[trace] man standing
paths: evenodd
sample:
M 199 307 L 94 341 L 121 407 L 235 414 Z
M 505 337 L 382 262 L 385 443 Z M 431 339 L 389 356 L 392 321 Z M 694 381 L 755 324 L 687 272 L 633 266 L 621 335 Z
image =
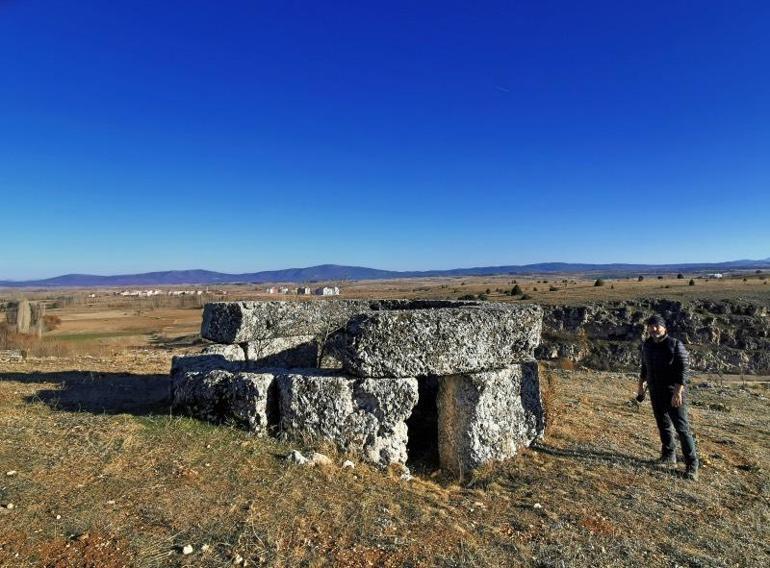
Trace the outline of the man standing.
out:
M 686 464 L 686 478 L 697 481 L 699 464 L 693 439 L 688 422 L 687 406 L 684 399 L 685 384 L 689 373 L 688 355 L 681 341 L 669 336 L 665 320 L 659 315 L 653 315 L 646 322 L 649 337 L 643 342 L 641 372 L 638 385 L 638 396 L 640 400 L 644 397 L 645 385 L 649 388 L 651 401 L 662 445 L 660 464 L 676 464 L 676 446 L 674 436 L 674 429 L 678 434 Z

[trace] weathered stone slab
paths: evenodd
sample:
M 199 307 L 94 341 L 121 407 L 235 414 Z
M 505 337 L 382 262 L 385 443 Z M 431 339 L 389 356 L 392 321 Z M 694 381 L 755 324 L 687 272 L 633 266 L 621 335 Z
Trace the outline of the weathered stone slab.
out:
M 317 339 L 312 335 L 303 335 L 288 337 L 276 337 L 253 341 L 245 343 L 247 360 L 256 365 L 267 367 L 290 368 L 307 368 L 316 367 L 318 363 L 318 353 L 319 349 Z
M 183 372 L 193 372 L 202 373 L 215 370 L 221 370 L 234 371 L 238 372 L 248 370 L 244 361 L 229 359 L 219 353 L 203 353 L 199 354 L 174 356 L 172 359 L 171 372 L 172 377 Z
M 314 301 L 253 301 L 208 303 L 204 307 L 201 336 L 217 343 L 230 344 L 264 340 L 269 338 L 311 335 L 323 341 L 345 325 L 348 319 L 357 314 L 385 310 L 437 309 L 449 307 L 480 305 L 479 302 L 421 300 L 334 300 L 327 299 Z
M 344 331 L 344 345 L 339 351 L 345 372 L 364 377 L 384 377 L 446 375 L 505 368 L 518 361 L 529 359 L 539 342 L 542 323 L 542 309 L 535 305 L 488 304 L 486 305 L 423 309 L 381 310 L 355 316 L 350 319 Z
M 218 355 L 223 357 L 229 361 L 246 361 L 246 352 L 241 345 L 236 345 L 214 344 L 205 347 L 200 353 L 204 355 Z
M 417 381 L 413 378 L 397 378 L 381 380 L 362 379 L 316 370 L 309 370 L 302 373 L 286 373 L 278 377 L 278 387 L 280 402 L 281 429 L 289 435 L 303 437 L 318 437 L 332 441 L 343 450 L 359 453 L 368 461 L 378 464 L 405 463 L 407 458 L 407 427 L 405 422 L 417 402 Z
M 317 366 L 318 345 L 313 336 L 299 336 L 288 338 L 275 338 L 235 345 L 214 344 L 206 347 L 198 354 L 174 357 L 172 361 L 172 373 L 179 368 L 201 371 L 219 369 L 238 371 L 252 371 L 264 368 L 308 368 Z
M 215 422 L 231 421 L 259 435 L 266 433 L 272 417 L 268 416 L 270 408 L 269 399 L 273 397 L 274 374 L 268 373 L 234 372 L 222 369 L 204 370 L 188 370 L 176 371 L 172 376 L 172 403 L 175 408 L 198 418 Z
M 309 335 L 322 336 L 329 334 L 345 324 L 348 318 L 355 314 L 370 310 L 371 302 L 360 300 L 321 300 L 315 301 L 220 302 L 205 304 L 201 332 L 202 337 L 218 343 L 240 343 L 263 340 L 271 338 Z
M 487 462 L 501 460 L 512 457 L 520 447 L 526 447 L 544 434 L 544 417 L 540 391 L 537 362 L 528 362 L 495 371 L 441 377 L 439 381 L 438 408 L 438 430 L 439 456 L 442 469 L 461 476 Z

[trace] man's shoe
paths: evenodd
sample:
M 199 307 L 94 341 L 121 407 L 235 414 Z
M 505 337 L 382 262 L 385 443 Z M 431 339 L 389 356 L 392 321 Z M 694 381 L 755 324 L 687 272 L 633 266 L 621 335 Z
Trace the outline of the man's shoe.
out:
M 689 480 L 694 481 L 698 481 L 698 473 L 699 467 L 697 463 L 692 463 L 687 466 L 685 473 L 685 477 Z
M 659 459 L 657 463 L 662 466 L 671 466 L 676 465 L 677 461 L 675 454 L 663 454 Z

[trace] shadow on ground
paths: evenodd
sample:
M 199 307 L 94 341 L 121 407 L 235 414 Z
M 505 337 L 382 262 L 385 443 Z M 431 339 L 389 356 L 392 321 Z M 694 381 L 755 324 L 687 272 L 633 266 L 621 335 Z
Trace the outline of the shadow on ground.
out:
M 149 339 L 149 344 L 155 348 L 167 351 L 175 351 L 181 348 L 190 348 L 209 344 L 201 338 L 199 333 L 194 334 L 171 337 L 164 336 L 154 332 Z
M 582 461 L 597 462 L 596 461 L 616 464 L 621 463 L 638 467 L 652 467 L 656 466 L 656 461 L 616 452 L 599 451 L 586 448 L 564 449 L 552 447 L 540 444 L 530 446 L 533 451 L 551 456 L 578 459 Z
M 136 415 L 165 414 L 169 413 L 170 397 L 170 376 L 160 374 L 152 375 L 87 371 L 63 371 L 42 373 L 0 373 L 0 382 L 11 381 L 24 383 L 59 384 L 59 388 L 43 389 L 27 397 L 26 402 L 41 402 L 56 410 L 111 414 L 128 413 Z
M 651 469 L 656 471 L 667 472 L 672 475 L 678 475 L 675 469 L 664 467 L 659 464 L 657 459 L 645 459 L 617 452 L 608 452 L 586 448 L 578 448 L 568 449 L 556 448 L 540 444 L 531 445 L 532 450 L 539 453 L 557 457 L 573 459 L 588 462 L 603 462 L 609 464 L 623 464 L 641 468 Z

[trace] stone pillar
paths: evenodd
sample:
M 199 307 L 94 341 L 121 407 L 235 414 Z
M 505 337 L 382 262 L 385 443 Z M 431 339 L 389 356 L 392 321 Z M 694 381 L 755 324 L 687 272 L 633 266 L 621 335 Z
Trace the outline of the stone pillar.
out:
M 25 334 L 29 333 L 32 322 L 32 310 L 30 304 L 25 298 L 21 300 L 8 303 L 6 314 L 6 319 L 8 323 L 15 327 L 15 331 L 21 334 Z
M 526 447 L 544 434 L 543 411 L 539 383 L 537 363 L 533 361 L 512 366 L 501 370 L 447 376 L 439 378 L 439 391 L 437 400 L 439 457 L 441 468 L 459 477 L 487 462 L 501 460 L 514 456 L 520 447 Z

